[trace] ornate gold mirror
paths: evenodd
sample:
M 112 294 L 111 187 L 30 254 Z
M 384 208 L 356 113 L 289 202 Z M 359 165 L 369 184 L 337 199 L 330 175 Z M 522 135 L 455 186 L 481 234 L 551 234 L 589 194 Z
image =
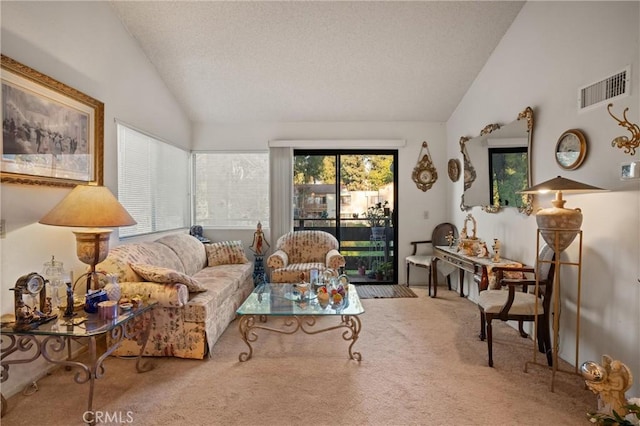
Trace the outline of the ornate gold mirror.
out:
M 464 169 L 464 192 L 462 196 L 460 207 L 464 211 L 468 210 L 475 206 L 481 206 L 483 210 L 493 213 L 507 207 L 517 208 L 520 212 L 529 215 L 533 210 L 531 195 L 517 193 L 531 185 L 531 157 L 533 126 L 533 110 L 528 107 L 520 113 L 515 121 L 502 126 L 498 124 L 489 124 L 481 131 L 479 136 L 472 138 L 464 137 L 460 138 L 460 147 L 463 155 Z

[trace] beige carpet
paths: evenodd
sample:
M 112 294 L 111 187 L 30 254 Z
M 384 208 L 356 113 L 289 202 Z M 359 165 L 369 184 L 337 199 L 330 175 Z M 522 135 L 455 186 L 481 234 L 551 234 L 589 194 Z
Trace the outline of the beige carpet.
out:
M 136 375 L 133 361 L 112 358 L 107 361 L 105 377 L 97 381 L 94 408 L 103 412 L 120 413 L 123 420 L 132 419 L 135 425 L 490 425 L 587 425 L 586 411 L 595 409 L 595 396 L 586 389 L 578 376 L 563 373 L 557 376 L 555 393 L 549 391 L 550 371 L 537 366 L 523 373 L 523 361 L 531 358 L 531 342 L 519 337 L 516 331 L 500 322 L 494 326 L 495 369 L 487 366 L 486 344 L 478 340 L 478 310 L 474 304 L 443 288 L 436 299 L 427 298 L 424 288 L 414 289 L 419 298 L 363 299 L 366 312 L 362 317 L 362 331 L 354 349 L 362 353 L 362 363 L 348 360 L 346 343 L 338 331 L 315 335 L 281 335 L 262 332 L 254 345 L 254 358 L 244 363 L 238 362 L 238 354 L 247 349 L 239 336 L 236 322 L 232 323 L 215 346 L 212 359 L 201 361 L 159 357 L 155 370 Z M 30 397 L 19 395 L 9 399 L 8 412 L 1 425 L 80 425 L 89 385 L 76 385 L 70 372 L 59 370 L 38 382 L 40 390 Z

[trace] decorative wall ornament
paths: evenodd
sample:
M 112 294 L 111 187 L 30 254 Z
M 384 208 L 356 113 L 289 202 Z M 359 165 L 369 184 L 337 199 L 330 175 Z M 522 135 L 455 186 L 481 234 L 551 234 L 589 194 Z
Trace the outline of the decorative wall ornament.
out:
M 631 140 L 626 136 L 620 136 L 615 138 L 612 142 L 612 146 L 624 149 L 625 154 L 635 155 L 636 150 L 640 145 L 640 127 L 636 124 L 630 123 L 627 118 L 626 114 L 629 109 L 628 107 L 623 110 L 623 120 L 619 119 L 612 114 L 610 110 L 613 105 L 611 102 L 607 107 L 609 113 L 618 123 L 618 125 L 624 127 L 631 132 Z
M 460 174 L 460 161 L 457 159 L 450 159 L 448 162 L 448 175 L 452 182 L 456 182 L 459 180 Z
M 424 141 L 418 157 L 418 161 L 412 173 L 412 179 L 416 184 L 418 188 L 425 192 L 432 187 L 437 180 L 438 177 L 436 169 L 430 157 L 427 142 Z

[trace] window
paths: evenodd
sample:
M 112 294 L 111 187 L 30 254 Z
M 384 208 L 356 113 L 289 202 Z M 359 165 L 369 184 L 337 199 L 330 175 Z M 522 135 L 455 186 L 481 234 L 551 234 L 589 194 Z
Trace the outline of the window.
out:
M 120 237 L 127 237 L 188 227 L 190 214 L 189 207 L 189 153 L 186 151 L 118 123 L 117 127 L 118 139 L 118 199 L 138 223 L 133 226 L 120 228 Z
M 269 225 L 269 156 L 267 152 L 252 153 L 248 152 L 195 152 L 193 156 L 194 198 L 194 223 L 201 226 L 210 227 L 242 229 L 249 229 L 254 228 L 259 220 L 265 227 Z

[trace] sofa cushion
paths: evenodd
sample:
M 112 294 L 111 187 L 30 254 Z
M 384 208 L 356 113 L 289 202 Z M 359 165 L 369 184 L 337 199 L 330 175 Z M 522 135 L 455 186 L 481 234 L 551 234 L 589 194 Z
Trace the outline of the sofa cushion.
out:
M 202 293 L 194 294 L 185 307 L 184 316 L 185 321 L 204 321 L 209 316 L 216 315 L 216 309 L 227 299 L 235 293 L 243 282 L 250 278 L 253 272 L 253 268 L 251 263 L 239 264 L 221 265 L 213 267 L 207 267 L 193 276 L 209 291 Z
M 178 270 L 192 277 L 197 272 L 207 266 L 207 258 L 204 244 L 194 237 L 187 234 L 171 234 L 158 239 L 156 242 L 165 246 L 172 250 L 180 260 L 182 267 Z
M 233 264 L 242 264 L 250 262 L 247 258 L 241 241 L 225 241 L 206 245 L 206 249 L 208 261 L 208 266 L 226 265 Z
M 117 277 L 118 282 L 139 282 L 145 280 L 133 270 L 129 265 L 133 263 L 141 263 L 158 266 L 166 267 L 181 272 L 185 272 L 183 268 L 182 263 L 174 251 L 164 245 L 153 242 L 140 242 L 121 245 L 111 249 L 106 259 L 96 266 L 96 270 L 104 272 L 113 275 Z
M 182 284 L 164 284 L 149 282 L 123 282 L 120 284 L 122 292 L 122 296 L 132 298 L 132 297 L 141 296 L 145 299 L 157 301 L 160 307 L 174 308 L 178 308 L 187 304 L 189 299 L 189 293 L 187 287 Z
M 144 279 L 156 283 L 166 283 L 170 284 L 179 283 L 184 284 L 190 292 L 200 292 L 208 290 L 201 286 L 199 282 L 193 278 L 187 275 L 169 268 L 139 263 L 134 263 L 129 266 Z

